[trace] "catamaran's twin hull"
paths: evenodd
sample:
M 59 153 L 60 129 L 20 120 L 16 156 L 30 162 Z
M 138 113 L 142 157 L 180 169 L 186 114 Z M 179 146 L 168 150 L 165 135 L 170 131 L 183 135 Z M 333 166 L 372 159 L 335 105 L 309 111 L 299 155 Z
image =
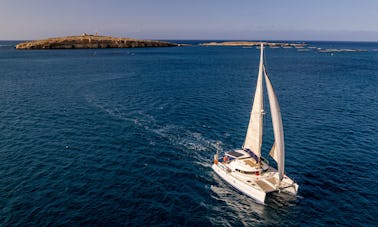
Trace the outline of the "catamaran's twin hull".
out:
M 286 176 L 282 181 L 280 187 L 275 186 L 272 182 L 272 179 L 277 179 L 277 172 L 273 172 L 265 173 L 257 177 L 253 176 L 249 180 L 241 178 L 236 176 L 237 173 L 232 171 L 225 166 L 221 163 L 211 165 L 212 169 L 224 180 L 238 190 L 250 197 L 254 199 L 259 203 L 264 204 L 266 196 L 269 193 L 275 192 L 277 191 L 286 193 L 296 195 L 298 190 L 298 185 L 292 180 Z

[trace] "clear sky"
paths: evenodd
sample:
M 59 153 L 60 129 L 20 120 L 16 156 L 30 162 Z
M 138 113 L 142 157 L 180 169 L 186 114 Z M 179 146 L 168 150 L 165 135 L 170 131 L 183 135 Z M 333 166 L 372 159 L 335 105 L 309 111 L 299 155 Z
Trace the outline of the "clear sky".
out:
M 378 41 L 378 0 L 185 0 L 51 0 L 0 0 L 0 40 L 35 39 L 71 35 L 79 35 L 83 33 L 98 33 L 104 35 L 150 39 L 200 39 L 269 40 L 336 40 L 359 41 Z

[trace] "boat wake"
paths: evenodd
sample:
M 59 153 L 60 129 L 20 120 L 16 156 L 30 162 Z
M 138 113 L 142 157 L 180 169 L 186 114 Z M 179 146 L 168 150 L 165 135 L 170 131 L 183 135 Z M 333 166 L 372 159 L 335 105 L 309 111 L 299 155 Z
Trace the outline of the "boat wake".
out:
M 153 116 L 140 110 L 133 109 L 129 111 L 126 107 L 109 102 L 100 100 L 93 94 L 86 94 L 85 97 L 86 101 L 91 105 L 112 117 L 122 121 L 125 121 L 140 129 L 146 133 L 151 133 L 155 136 L 146 136 L 150 145 L 156 145 L 156 141 L 160 140 L 155 138 L 157 136 L 162 140 L 169 141 L 167 142 L 176 148 L 188 152 L 184 152 L 193 159 L 195 159 L 197 163 L 205 167 L 209 167 L 211 166 L 209 162 L 214 151 L 219 148 L 219 141 L 206 138 L 199 132 L 195 132 L 174 124 L 160 122 Z

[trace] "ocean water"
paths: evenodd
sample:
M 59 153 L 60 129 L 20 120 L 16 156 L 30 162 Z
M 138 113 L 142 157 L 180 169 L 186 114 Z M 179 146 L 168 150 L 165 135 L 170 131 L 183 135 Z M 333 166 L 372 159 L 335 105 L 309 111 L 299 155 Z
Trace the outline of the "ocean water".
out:
M 356 226 L 376 225 L 378 214 L 377 170 L 378 154 L 378 43 L 355 43 L 309 42 L 310 46 L 319 48 L 361 49 L 365 52 L 342 52 L 320 53 L 314 48 L 304 51 L 291 48 L 266 49 L 267 68 L 281 105 L 285 134 L 286 156 L 286 173 L 297 181 L 300 187 L 298 197 L 277 194 L 269 197 L 266 204 L 262 205 L 233 189 L 218 177 L 211 169 L 212 159 L 218 143 L 223 150 L 241 147 L 247 126 L 258 70 L 259 50 L 253 48 L 231 47 L 206 47 L 196 46 L 161 48 L 85 50 L 14 50 L 13 45 L 18 42 L 1 41 L 0 49 L 0 226 L 86 225 L 169 226 L 261 226 L 345 225 Z M 263 147 L 266 157 L 273 140 L 268 117 Z

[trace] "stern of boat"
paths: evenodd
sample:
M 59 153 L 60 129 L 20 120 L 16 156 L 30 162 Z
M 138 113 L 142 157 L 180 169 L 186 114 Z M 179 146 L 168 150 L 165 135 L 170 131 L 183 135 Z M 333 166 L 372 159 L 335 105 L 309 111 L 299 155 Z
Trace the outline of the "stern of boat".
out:
M 299 185 L 293 180 L 285 175 L 282 181 L 281 180 L 280 190 L 281 192 L 289 194 L 296 195 L 298 191 Z
M 281 188 L 281 192 L 283 192 L 289 194 L 296 195 L 298 191 L 298 189 L 299 187 L 297 183 L 293 182 L 290 186 L 286 187 L 285 186 L 282 190 Z

